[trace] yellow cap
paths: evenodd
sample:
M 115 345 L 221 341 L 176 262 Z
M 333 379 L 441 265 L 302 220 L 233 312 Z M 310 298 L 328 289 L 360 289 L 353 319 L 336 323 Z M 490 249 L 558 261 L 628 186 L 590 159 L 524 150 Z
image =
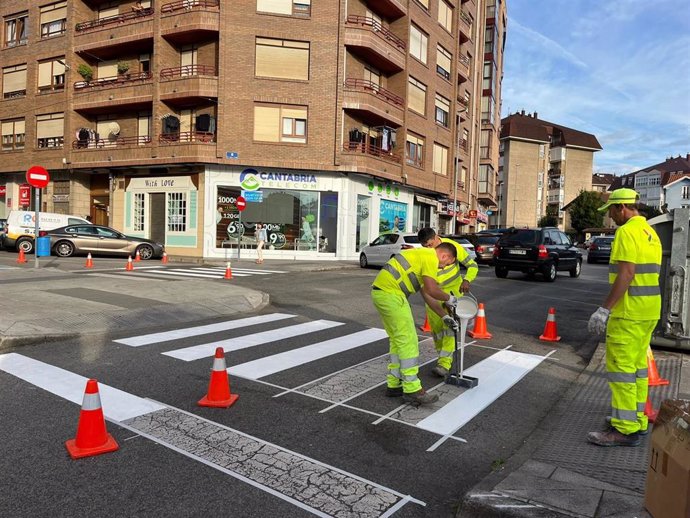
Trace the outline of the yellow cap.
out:
M 639 194 L 632 189 L 626 188 L 621 188 L 613 191 L 610 195 L 607 202 L 603 206 L 597 209 L 600 212 L 605 212 L 611 205 L 616 204 L 636 204 L 639 200 Z

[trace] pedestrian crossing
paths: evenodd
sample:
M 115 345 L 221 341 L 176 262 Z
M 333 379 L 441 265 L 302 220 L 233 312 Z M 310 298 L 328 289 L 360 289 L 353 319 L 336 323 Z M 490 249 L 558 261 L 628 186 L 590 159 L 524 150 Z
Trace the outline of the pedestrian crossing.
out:
M 118 269 L 117 274 L 126 275 L 130 277 L 143 276 L 141 277 L 176 279 L 186 278 L 209 279 L 223 279 L 226 273 L 226 267 L 221 267 L 205 266 L 181 268 L 180 267 L 136 266 L 133 271 L 125 271 L 125 268 Z M 287 271 L 279 270 L 270 270 L 258 268 L 231 267 L 231 272 L 233 277 L 266 276 L 287 273 Z M 99 272 L 93 272 L 92 275 L 99 275 Z

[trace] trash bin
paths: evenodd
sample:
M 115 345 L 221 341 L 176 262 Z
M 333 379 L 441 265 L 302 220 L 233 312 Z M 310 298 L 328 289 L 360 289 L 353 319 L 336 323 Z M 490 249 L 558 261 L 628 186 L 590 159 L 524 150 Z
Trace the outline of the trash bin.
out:
M 36 241 L 36 253 L 38 257 L 45 256 L 51 256 L 50 249 L 50 237 L 45 236 L 43 237 L 38 237 Z

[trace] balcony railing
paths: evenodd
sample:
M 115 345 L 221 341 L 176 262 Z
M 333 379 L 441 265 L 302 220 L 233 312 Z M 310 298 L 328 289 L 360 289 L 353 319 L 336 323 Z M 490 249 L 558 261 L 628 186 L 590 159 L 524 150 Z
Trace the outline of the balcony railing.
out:
M 465 66 L 469 68 L 471 63 L 469 57 L 461 55 L 460 57 L 459 55 L 459 62 Z
M 95 88 L 113 87 L 124 86 L 128 86 L 132 83 L 137 82 L 143 82 L 151 79 L 151 72 L 138 72 L 140 73 L 127 74 L 116 76 L 111 76 L 89 81 L 79 81 L 74 83 L 74 90 L 81 90 Z
M 115 138 L 97 139 L 77 139 L 72 142 L 72 148 L 76 150 L 81 149 L 98 149 L 124 147 L 139 146 L 146 145 L 151 143 L 151 138 L 148 136 L 124 137 L 119 136 Z
M 459 11 L 460 18 L 464 21 L 471 27 L 473 23 L 473 21 L 472 17 L 463 10 Z
M 345 151 L 352 152 L 357 152 L 370 155 L 375 157 L 380 158 L 397 163 L 401 163 L 401 160 L 399 156 L 394 154 L 390 151 L 386 151 L 377 146 L 364 142 L 357 142 L 351 141 L 345 143 L 344 147 Z
M 164 144 L 183 143 L 202 143 L 207 144 L 214 143 L 216 139 L 215 133 L 207 132 L 192 131 L 188 132 L 166 133 L 159 134 L 159 142 Z
M 153 8 L 143 8 L 142 10 L 138 11 L 111 16 L 85 22 L 77 23 L 75 29 L 78 32 L 83 32 L 93 30 L 112 25 L 120 24 L 128 21 L 145 17 L 152 16 L 154 12 Z
M 406 49 L 406 43 L 400 38 L 394 34 L 386 27 L 376 20 L 370 17 L 355 15 L 348 15 L 346 22 L 349 24 L 358 25 L 365 27 L 369 27 L 371 31 L 375 32 L 379 36 L 404 52 Z
M 181 10 L 187 10 L 211 8 L 217 8 L 220 4 L 220 0 L 179 0 L 174 2 L 162 5 L 161 10 L 162 13 L 168 13 Z
M 216 67 L 207 65 L 185 65 L 185 66 L 173 68 L 166 68 L 161 70 L 160 77 L 163 80 L 167 80 L 197 76 L 210 76 L 214 77 L 217 76 L 217 71 Z
M 351 78 L 347 78 L 345 82 L 345 87 L 361 91 L 372 94 L 380 98 L 384 101 L 398 107 L 404 107 L 404 99 L 401 97 L 381 87 L 377 84 L 371 81 L 367 80 Z
M 468 140 L 466 139 L 460 139 L 459 144 L 460 149 L 465 150 L 463 151 L 468 151 Z

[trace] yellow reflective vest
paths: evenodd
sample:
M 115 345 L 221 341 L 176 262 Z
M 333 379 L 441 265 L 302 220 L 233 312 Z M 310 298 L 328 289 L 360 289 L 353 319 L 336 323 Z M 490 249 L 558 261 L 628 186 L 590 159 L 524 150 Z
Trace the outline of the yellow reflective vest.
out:
M 380 290 L 391 293 L 402 293 L 407 297 L 420 290 L 423 283 L 422 277 L 427 276 L 435 279 L 439 266 L 438 256 L 433 248 L 414 248 L 412 249 L 404 250 L 397 254 L 385 264 L 373 282 L 373 287 Z

